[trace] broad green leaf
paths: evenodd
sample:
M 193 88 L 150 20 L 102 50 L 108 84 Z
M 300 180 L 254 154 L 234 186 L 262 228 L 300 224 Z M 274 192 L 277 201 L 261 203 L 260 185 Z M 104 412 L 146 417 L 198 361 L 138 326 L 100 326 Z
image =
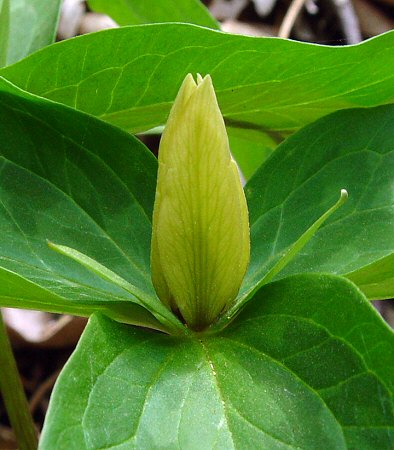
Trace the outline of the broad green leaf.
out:
M 349 201 L 328 219 L 304 248 L 276 278 L 291 274 L 307 272 L 326 272 L 336 274 L 346 274 L 359 269 L 393 253 L 394 249 L 394 106 L 388 105 L 383 107 L 337 112 L 306 127 L 285 141 L 259 169 L 245 188 L 249 207 L 251 231 L 251 263 L 239 297 L 243 298 L 264 278 L 269 271 L 303 233 L 333 204 L 339 190 L 344 187 L 349 193 Z
M 9 11 L 10 7 L 9 0 L 0 0 L 0 67 L 5 66 L 7 61 L 7 56 L 9 36 L 9 26 L 10 16 Z
M 104 448 L 129 449 L 156 448 L 179 449 L 336 449 L 391 449 L 394 445 L 392 392 L 394 385 L 394 338 L 392 333 L 361 293 L 347 280 L 333 276 L 309 274 L 292 277 L 264 286 L 253 300 L 224 332 L 215 336 L 199 336 L 181 339 L 118 324 L 99 316 L 92 317 L 77 349 L 56 384 L 44 427 L 40 449 L 77 450 Z
M 79 37 L 50 46 L 12 66 L 1 70 L 0 74 L 23 89 L 90 113 L 133 132 L 148 130 L 165 122 L 180 85 L 187 73 L 211 74 L 221 109 L 228 125 L 237 128 L 256 129 L 280 138 L 284 132 L 291 132 L 320 117 L 338 109 L 379 105 L 394 102 L 394 61 L 391 56 L 394 43 L 394 31 L 377 37 L 359 45 L 346 47 L 327 47 L 273 38 L 262 38 L 231 35 L 187 24 L 154 24 L 109 30 Z
M 200 0 L 98 0 L 88 0 L 89 6 L 95 11 L 107 14 L 113 18 L 119 25 L 134 25 L 150 23 L 175 22 L 184 22 L 216 29 L 220 27 L 215 19 L 210 15 L 207 9 Z
M 237 167 L 231 156 L 225 125 L 218 106 L 211 78 L 197 76 L 197 83 L 189 73 L 183 82 L 171 112 L 159 146 L 159 167 L 152 227 L 151 267 L 153 284 L 160 299 L 175 312 L 179 312 L 189 327 L 194 330 L 202 330 L 214 322 L 221 312 L 228 309 L 237 295 L 247 268 L 250 256 L 250 238 L 247 206 Z
M 363 267 L 360 269 L 344 275 L 359 287 L 368 298 L 372 300 L 387 299 L 394 299 L 394 253 L 391 254 L 373 263 Z
M 276 142 L 268 136 L 268 135 L 257 130 L 240 128 L 228 127 L 228 137 L 229 139 L 231 152 L 237 163 L 244 177 L 248 180 L 268 157 L 272 152 L 279 142 Z
M 84 310 L 93 311 L 102 306 L 112 305 L 117 314 L 126 317 L 128 308 L 130 312 L 129 321 L 133 321 L 133 312 L 142 310 L 131 305 L 135 297 L 116 285 L 104 280 L 65 256 L 57 254 L 47 246 L 47 240 L 75 248 L 101 263 L 136 287 L 161 308 L 150 280 L 150 248 L 151 218 L 155 188 L 156 160 L 142 144 L 130 135 L 74 110 L 25 93 L 3 81 L 0 85 L 0 171 L 0 266 L 26 280 L 70 302 L 70 310 L 63 311 L 73 313 L 74 303 L 78 302 Z M 7 306 L 31 308 L 34 298 L 22 300 L 10 291 Z M 52 298 L 49 294 L 47 309 L 41 304 L 41 309 L 51 310 Z
M 12 64 L 39 49 L 53 43 L 55 39 L 61 0 L 10 0 L 10 21 L 9 36 L 7 58 L 7 64 Z M 7 4 L 7 0 L 4 0 Z

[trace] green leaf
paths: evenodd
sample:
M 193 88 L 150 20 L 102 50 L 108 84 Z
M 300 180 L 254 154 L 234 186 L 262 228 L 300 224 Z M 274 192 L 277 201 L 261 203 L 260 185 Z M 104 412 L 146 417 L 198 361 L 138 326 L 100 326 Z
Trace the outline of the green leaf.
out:
M 323 214 L 290 246 L 286 250 L 260 281 L 241 297 L 238 301 L 234 302 L 232 306 L 218 322 L 213 326 L 212 330 L 219 330 L 225 327 L 230 320 L 234 317 L 246 302 L 254 296 L 255 292 L 265 284 L 267 284 L 277 277 L 278 274 L 288 265 L 313 237 L 318 230 L 333 213 L 345 203 L 348 197 L 347 191 L 343 189 L 341 191 L 339 200 Z
M 180 85 L 187 73 L 211 74 L 218 98 L 220 107 L 228 125 L 237 128 L 256 129 L 281 138 L 283 132 L 291 132 L 320 117 L 338 109 L 379 105 L 394 102 L 394 61 L 391 56 L 394 43 L 394 31 L 377 37 L 359 45 L 346 47 L 326 47 L 273 38 L 260 38 L 231 35 L 187 24 L 154 24 L 108 30 L 62 42 L 46 48 L 15 65 L 2 69 L 0 74 L 23 89 L 90 113 L 133 132 L 148 130 L 165 122 Z
M 261 281 L 262 285 L 268 283 L 274 279 L 301 251 L 313 237 L 319 229 L 329 218 L 336 211 L 345 203 L 348 197 L 348 192 L 343 188 L 340 193 L 340 197 L 336 203 L 332 206 L 313 223 L 289 248 L 286 252 L 282 254 L 280 258 L 264 277 Z
M 347 274 L 345 276 L 359 287 L 368 298 L 372 300 L 393 299 L 394 297 L 394 253 L 391 254 L 373 263 L 363 267 L 360 269 Z
M 60 313 L 67 309 L 71 310 L 76 314 L 82 316 L 87 316 L 95 310 L 91 307 L 90 311 L 86 304 L 66 300 L 60 296 L 17 274 L 0 266 L 0 298 L 1 306 L 8 307 L 17 307 L 18 303 L 29 309 L 41 309 L 56 313 Z
M 46 419 L 40 450 L 54 449 L 81 450 L 89 448 L 166 448 L 209 449 L 216 448 L 297 449 L 390 449 L 394 446 L 392 393 L 394 384 L 394 336 L 361 293 L 349 282 L 339 277 L 320 275 L 300 275 L 264 286 L 254 300 L 224 332 L 215 336 L 196 336 L 189 339 L 180 339 L 117 324 L 98 316 L 92 318 L 77 349 L 57 382 Z
M 291 274 L 307 272 L 325 272 L 337 274 L 348 274 L 389 255 L 394 252 L 394 176 L 394 105 L 388 105 L 376 108 L 337 112 L 304 128 L 279 146 L 253 177 L 245 188 L 249 207 L 251 231 L 251 263 L 239 296 L 243 297 L 262 281 L 269 271 L 303 233 L 332 205 L 339 190 L 344 187 L 349 193 L 349 201 L 327 220 L 304 248 L 276 278 Z
M 55 39 L 58 20 L 61 2 L 60 0 L 12 0 L 10 3 L 10 21 L 9 36 L 7 58 L 7 64 L 11 64 L 16 62 L 39 49 L 53 43 Z
M 9 11 L 10 7 L 9 0 L 0 0 L 0 67 L 5 66 L 7 61 L 8 44 L 9 38 L 9 25 L 10 17 Z
M 95 11 L 107 14 L 113 18 L 119 25 L 134 25 L 150 23 L 171 22 L 184 22 L 216 29 L 220 27 L 215 19 L 211 16 L 206 7 L 202 4 L 200 0 L 113 0 L 109 1 L 105 0 L 88 0 L 89 6 Z
M 55 313 L 64 313 L 87 317 L 96 312 L 100 312 L 113 319 L 120 322 L 143 326 L 157 330 L 166 331 L 170 330 L 179 335 L 180 332 L 173 327 L 166 327 L 144 308 L 131 302 L 117 301 L 110 301 L 111 297 L 106 301 L 99 298 L 96 302 L 93 297 L 88 300 L 82 297 L 66 298 L 40 286 L 17 274 L 0 266 L 0 306 L 7 307 L 40 310 Z
M 49 247 L 63 255 L 67 256 L 98 275 L 103 279 L 119 287 L 133 296 L 133 302 L 145 308 L 150 312 L 165 326 L 164 330 L 175 330 L 182 328 L 182 326 L 178 320 L 162 303 L 157 301 L 153 296 L 148 295 L 110 270 L 91 258 L 74 249 L 64 246 L 48 242 Z M 162 327 L 156 329 L 164 329 Z
M 95 259 L 136 287 L 160 306 L 152 285 L 150 275 L 150 248 L 151 218 L 155 188 L 156 160 L 138 140 L 121 131 L 74 110 L 22 92 L 3 80 L 0 84 L 0 171 L 0 267 L 19 275 L 23 287 L 29 281 L 49 292 L 46 308 L 43 302 L 39 309 L 52 310 L 53 294 L 64 299 L 64 312 L 75 313 L 75 302 L 79 303 L 84 315 L 111 306 L 116 316 L 132 322 L 136 310 L 141 317 L 141 307 L 133 307 L 135 297 L 121 288 L 99 277 L 70 259 L 56 253 L 47 247 L 47 239 L 75 248 Z M 8 294 L 7 306 L 33 308 L 34 297 L 21 299 L 10 290 L 6 293 L 3 285 L 3 296 Z
M 256 130 L 250 129 L 228 127 L 228 137 L 229 139 L 231 152 L 237 163 L 244 177 L 248 180 L 268 157 L 277 145 L 277 143 L 266 134 Z

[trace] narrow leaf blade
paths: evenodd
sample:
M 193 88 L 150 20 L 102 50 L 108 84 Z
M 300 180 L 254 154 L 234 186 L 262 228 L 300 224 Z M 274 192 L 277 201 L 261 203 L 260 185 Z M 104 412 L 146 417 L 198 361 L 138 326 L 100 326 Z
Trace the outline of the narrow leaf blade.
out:
M 89 317 L 93 314 L 99 312 L 119 322 L 142 326 L 153 329 L 168 332 L 168 329 L 161 324 L 155 317 L 144 308 L 130 302 L 125 303 L 121 301 L 112 302 L 110 307 L 99 300 L 87 299 L 82 296 L 75 299 L 65 298 L 7 269 L 0 267 L 0 304 L 4 307 L 39 310 L 51 313 L 76 315 L 77 316 Z
M 348 197 L 348 193 L 345 189 L 341 189 L 340 197 L 336 203 L 332 206 L 320 217 L 282 254 L 274 265 L 260 281 L 257 285 L 252 287 L 250 291 L 246 292 L 233 306 L 226 314 L 224 318 L 215 325 L 215 329 L 221 326 L 221 324 L 225 325 L 249 299 L 253 297 L 254 293 L 264 285 L 270 282 L 291 262 L 310 240 L 329 217 L 345 203 Z
M 264 277 L 261 281 L 261 285 L 268 283 L 278 275 L 282 271 L 313 237 L 318 230 L 332 214 L 340 208 L 346 201 L 348 197 L 348 193 L 345 189 L 341 189 L 339 200 L 332 206 L 308 228 L 283 255 Z
M 182 331 L 183 327 L 181 323 L 155 298 L 148 295 L 107 268 L 93 259 L 76 250 L 66 246 L 58 245 L 48 241 L 48 246 L 59 253 L 72 259 L 107 281 L 119 287 L 132 295 L 133 300 L 132 301 L 145 308 L 157 318 L 163 325 L 175 330 Z M 127 305 L 123 310 L 127 311 Z
M 0 266 L 0 301 L 2 306 L 6 307 L 41 310 L 54 313 L 59 313 L 74 314 L 82 316 L 88 316 L 92 313 L 98 310 L 93 306 L 80 301 L 80 303 L 69 301 L 54 293 L 25 278 L 17 274 Z

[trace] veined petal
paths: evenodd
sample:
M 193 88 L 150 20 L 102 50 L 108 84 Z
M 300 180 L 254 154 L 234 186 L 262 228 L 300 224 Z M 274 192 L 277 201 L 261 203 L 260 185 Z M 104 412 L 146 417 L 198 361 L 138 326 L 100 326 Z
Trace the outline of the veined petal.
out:
M 163 145 L 166 139 L 166 135 L 175 131 L 177 124 L 181 118 L 182 112 L 186 106 L 188 100 L 196 88 L 196 84 L 191 74 L 188 74 L 184 80 L 169 115 L 165 129 L 162 137 L 160 146 L 159 165 L 154 207 L 153 216 L 153 228 L 151 244 L 151 267 L 152 281 L 159 298 L 168 308 L 174 311 L 177 309 L 173 304 L 172 299 L 164 274 L 159 255 L 157 226 L 158 219 L 160 212 L 163 186 L 168 178 L 166 174 L 166 169 L 164 161 L 171 157 L 171 150 L 168 145 Z
M 170 114 L 159 149 L 159 171 L 153 221 L 152 254 L 152 280 L 159 297 L 172 310 L 180 313 L 190 328 L 198 330 L 206 328 L 225 310 L 231 305 L 237 294 L 248 265 L 250 249 L 247 206 L 236 165 L 231 156 L 225 126 L 216 98 L 210 77 L 198 78 L 197 85 L 189 74 L 181 88 Z

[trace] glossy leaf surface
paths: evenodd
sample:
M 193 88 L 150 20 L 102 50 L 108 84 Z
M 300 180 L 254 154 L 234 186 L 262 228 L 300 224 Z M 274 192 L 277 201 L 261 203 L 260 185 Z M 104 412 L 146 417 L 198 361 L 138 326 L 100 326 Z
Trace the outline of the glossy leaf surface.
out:
M 346 277 L 359 286 L 360 288 L 368 298 L 372 300 L 385 299 L 394 299 L 394 253 L 391 254 L 366 266 L 365 266 L 358 270 L 346 274 Z
M 221 109 L 228 125 L 239 128 L 252 128 L 280 140 L 284 131 L 294 131 L 317 118 L 336 110 L 358 106 L 373 106 L 394 101 L 394 63 L 391 57 L 394 40 L 394 32 L 390 32 L 353 47 L 326 47 L 271 38 L 256 38 L 226 34 L 186 24 L 155 24 L 109 30 L 64 41 L 43 50 L 15 65 L 0 71 L 2 75 L 23 89 L 90 113 L 133 132 L 147 130 L 165 122 L 180 85 L 187 73 L 211 74 Z
M 9 35 L 7 57 L 7 64 L 11 64 L 40 49 L 54 42 L 55 39 L 61 0 L 10 0 L 10 16 Z M 7 4 L 7 0 L 4 0 Z
M 390 449 L 394 445 L 392 392 L 394 384 L 394 336 L 360 292 L 349 282 L 338 277 L 319 275 L 300 275 L 265 286 L 228 329 L 216 336 L 180 339 L 117 324 L 101 317 L 93 317 L 77 349 L 57 383 L 50 406 L 41 442 L 41 449 L 77 450 L 99 448 L 131 449 L 135 448 L 246 449 L 307 449 L 326 448 L 335 449 Z
M 123 308 L 121 302 L 133 302 L 134 297 L 123 289 L 99 277 L 70 259 L 51 250 L 47 244 L 48 240 L 73 247 L 93 258 L 135 286 L 161 308 L 151 283 L 149 269 L 151 222 L 157 164 L 155 159 L 140 142 L 129 135 L 73 110 L 27 94 L 3 81 L 0 87 L 1 180 L 0 201 L 1 208 L 0 221 L 0 266 L 19 275 L 21 284 L 31 282 L 52 293 L 47 298 L 47 310 L 52 310 L 53 296 L 59 296 L 65 301 L 70 301 L 70 313 L 78 304 L 85 315 L 110 303 L 116 308 Z M 18 296 L 9 288 L 7 306 L 31 308 L 37 307 L 32 290 L 31 304 L 26 297 Z M 6 294 L 2 285 L 2 296 Z M 44 293 L 40 289 L 41 301 Z
M 248 180 L 268 157 L 278 144 L 267 135 L 264 134 L 256 130 L 228 127 L 228 134 L 231 152 L 237 163 L 245 180 Z
M 7 57 L 9 34 L 9 26 L 10 16 L 9 11 L 10 7 L 9 2 L 11 0 L 0 0 L 0 67 L 5 66 L 7 61 Z
M 251 263 L 241 293 L 241 297 L 264 276 L 303 233 L 316 220 L 333 204 L 340 189 L 346 188 L 350 197 L 347 203 L 331 216 L 303 249 L 277 277 L 283 277 L 290 274 L 306 272 L 327 272 L 337 274 L 352 272 L 391 254 L 394 249 L 394 106 L 388 105 L 376 108 L 337 112 L 308 126 L 285 141 L 262 166 L 245 187 L 250 216 L 252 248 Z
M 120 288 L 132 297 L 127 300 L 140 307 L 150 312 L 158 319 L 163 326 L 155 326 L 154 329 L 171 332 L 173 334 L 179 334 L 178 330 L 184 328 L 175 317 L 153 296 L 146 293 L 124 279 L 109 269 L 88 256 L 76 250 L 69 247 L 55 244 L 48 241 L 48 246 L 59 253 L 70 258 L 111 284 Z M 122 311 L 127 311 L 128 306 L 126 302 Z M 126 316 L 126 320 L 121 320 L 125 323 L 135 323 L 131 321 L 128 321 Z M 115 308 L 115 312 L 120 310 Z
M 134 25 L 150 23 L 177 22 L 181 22 L 190 23 L 215 29 L 219 27 L 217 23 L 200 0 L 113 0 L 109 1 L 105 0 L 88 0 L 89 6 L 94 10 L 109 15 L 120 25 Z

